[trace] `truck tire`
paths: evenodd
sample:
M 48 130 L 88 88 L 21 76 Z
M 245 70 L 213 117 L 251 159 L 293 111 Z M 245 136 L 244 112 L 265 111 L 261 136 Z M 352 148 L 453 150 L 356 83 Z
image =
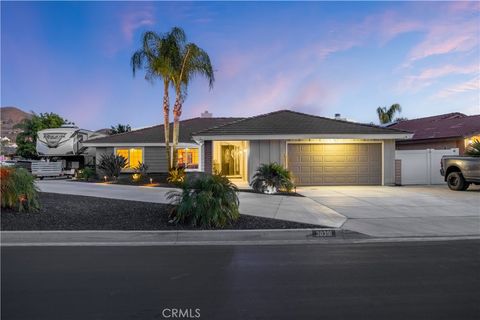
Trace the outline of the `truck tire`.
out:
M 456 191 L 460 191 L 465 190 L 467 189 L 464 189 L 467 184 L 461 173 L 462 172 L 451 172 L 447 177 L 447 184 L 450 189 Z

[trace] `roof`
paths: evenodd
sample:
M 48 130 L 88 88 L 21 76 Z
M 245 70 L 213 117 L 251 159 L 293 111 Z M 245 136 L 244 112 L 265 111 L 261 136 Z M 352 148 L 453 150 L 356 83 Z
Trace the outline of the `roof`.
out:
M 110 136 L 87 140 L 86 143 L 96 144 L 99 143 L 103 144 L 116 143 L 165 143 L 164 128 L 164 124 L 158 125 L 131 131 L 130 132 L 115 134 Z M 224 125 L 231 122 L 240 120 L 242 118 L 231 118 L 227 117 L 219 118 L 204 118 L 199 117 L 180 121 L 179 140 L 180 143 L 194 143 L 194 139 L 193 141 L 190 135 L 194 132 L 217 126 Z M 170 123 L 170 140 L 172 139 L 173 123 Z
M 236 136 L 265 135 L 269 136 L 276 135 L 307 135 L 350 134 L 364 134 L 368 135 L 373 134 L 404 134 L 408 132 L 373 125 L 363 124 L 311 115 L 289 110 L 278 111 L 243 119 L 224 125 L 204 130 L 193 134 L 196 137 L 225 136 Z
M 456 112 L 446 114 L 402 121 L 388 127 L 391 128 L 410 131 L 414 133 L 412 140 L 420 140 L 446 138 L 455 138 L 466 137 L 480 133 L 480 115 L 475 115 L 469 116 Z

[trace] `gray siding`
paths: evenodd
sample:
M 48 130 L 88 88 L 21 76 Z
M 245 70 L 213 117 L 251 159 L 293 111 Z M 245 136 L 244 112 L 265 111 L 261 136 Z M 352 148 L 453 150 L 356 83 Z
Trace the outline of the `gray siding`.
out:
M 286 140 L 250 140 L 248 163 L 248 170 L 249 182 L 260 164 L 276 162 L 285 166 L 286 152 Z
M 148 171 L 153 173 L 162 172 L 167 172 L 168 168 L 166 156 L 165 147 L 144 147 L 144 162 L 148 167 Z
M 394 185 L 395 183 L 395 140 L 384 140 L 384 184 L 387 185 Z
M 204 172 L 208 173 L 212 173 L 212 160 L 213 154 L 212 141 L 205 141 L 203 147 L 203 154 L 204 152 L 203 158 L 204 168 Z
M 101 156 L 104 154 L 113 154 L 114 152 L 114 148 L 112 147 L 96 147 L 95 154 L 96 164 L 98 164 Z

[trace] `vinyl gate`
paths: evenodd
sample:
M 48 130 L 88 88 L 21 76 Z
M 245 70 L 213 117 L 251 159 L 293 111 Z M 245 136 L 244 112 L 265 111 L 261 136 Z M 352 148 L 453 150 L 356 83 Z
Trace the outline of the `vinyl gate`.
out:
M 454 149 L 437 150 L 433 149 L 419 150 L 396 150 L 396 160 L 401 160 L 401 185 L 421 185 L 444 184 L 445 182 L 440 173 L 440 164 L 441 158 L 445 155 L 459 155 L 459 148 L 452 148 Z

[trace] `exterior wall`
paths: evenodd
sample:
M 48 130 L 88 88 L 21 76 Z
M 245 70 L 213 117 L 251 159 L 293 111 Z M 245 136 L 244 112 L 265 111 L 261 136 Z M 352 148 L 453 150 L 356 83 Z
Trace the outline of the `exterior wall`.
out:
M 98 164 L 101 156 L 104 154 L 110 154 L 114 153 L 114 148 L 112 147 L 96 147 L 95 150 L 95 154 L 96 164 Z
M 384 140 L 384 156 L 383 154 L 384 160 L 384 185 L 394 185 L 395 183 L 395 140 Z
M 249 144 L 248 169 L 249 183 L 256 171 L 260 164 L 276 162 L 286 167 L 286 140 L 252 140 Z
M 212 150 L 212 141 L 204 141 L 203 148 L 203 171 L 207 173 L 212 173 L 212 159 L 213 155 Z
M 459 154 L 463 156 L 465 149 L 465 143 L 463 139 L 430 139 L 432 140 L 412 141 L 397 141 L 396 146 L 396 150 L 420 150 L 433 149 L 437 150 L 457 148 L 459 149 Z
M 144 162 L 148 167 L 148 171 L 153 173 L 164 172 L 168 172 L 168 166 L 166 156 L 165 147 L 144 147 Z
M 165 151 L 165 147 L 144 147 L 144 162 L 149 168 L 149 172 L 155 173 L 162 172 L 168 172 L 167 167 L 168 169 Z M 102 154 L 109 154 L 114 153 L 114 147 L 97 147 L 95 152 L 96 158 L 97 165 Z

